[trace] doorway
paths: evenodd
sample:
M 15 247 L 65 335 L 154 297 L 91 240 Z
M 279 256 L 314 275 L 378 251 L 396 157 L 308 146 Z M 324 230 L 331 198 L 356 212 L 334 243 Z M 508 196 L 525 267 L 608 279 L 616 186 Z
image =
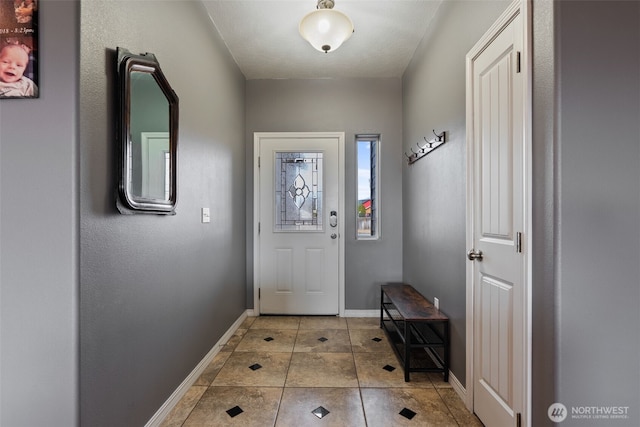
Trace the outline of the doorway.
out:
M 469 262 L 467 268 L 467 404 L 486 425 L 497 426 L 529 425 L 530 345 L 530 238 L 531 156 L 529 122 L 531 101 L 527 55 L 528 51 L 529 11 L 526 2 L 515 1 L 467 55 L 467 245 Z
M 344 132 L 320 132 L 316 133 L 254 133 L 254 306 L 259 314 L 316 315 L 344 315 Z

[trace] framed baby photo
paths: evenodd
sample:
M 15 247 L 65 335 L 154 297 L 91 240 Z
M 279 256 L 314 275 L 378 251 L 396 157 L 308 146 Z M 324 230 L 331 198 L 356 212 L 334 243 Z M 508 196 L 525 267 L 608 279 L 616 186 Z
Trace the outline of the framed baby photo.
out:
M 38 0 L 0 0 L 0 99 L 35 98 L 39 97 L 38 48 Z

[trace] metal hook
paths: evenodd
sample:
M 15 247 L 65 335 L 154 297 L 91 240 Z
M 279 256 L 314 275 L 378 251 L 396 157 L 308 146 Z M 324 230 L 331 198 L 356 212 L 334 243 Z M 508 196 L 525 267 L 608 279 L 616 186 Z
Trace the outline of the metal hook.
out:
M 432 129 L 433 134 L 435 135 L 435 139 L 429 141 L 425 135 L 423 138 L 426 145 L 422 145 L 419 143 L 415 143 L 419 151 L 417 152 L 410 146 L 410 150 L 413 154 L 407 156 L 406 151 L 404 154 L 407 158 L 409 164 L 411 164 L 428 154 L 433 150 L 438 147 L 445 142 L 445 130 L 439 134 L 435 133 L 435 129 Z

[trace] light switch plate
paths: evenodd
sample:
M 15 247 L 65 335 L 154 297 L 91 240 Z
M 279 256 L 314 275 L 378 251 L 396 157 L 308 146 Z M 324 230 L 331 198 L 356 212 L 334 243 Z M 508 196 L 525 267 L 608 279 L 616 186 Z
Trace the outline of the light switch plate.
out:
M 210 223 L 210 208 L 202 208 L 201 213 L 201 217 L 202 223 Z

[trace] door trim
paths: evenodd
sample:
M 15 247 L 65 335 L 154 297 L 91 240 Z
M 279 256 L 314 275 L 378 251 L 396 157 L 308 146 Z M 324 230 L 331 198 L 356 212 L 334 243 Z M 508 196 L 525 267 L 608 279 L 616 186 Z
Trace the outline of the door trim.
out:
M 345 138 L 345 132 L 254 132 L 254 141 L 253 170 L 254 176 L 253 189 L 253 273 L 254 315 L 260 315 L 260 302 L 259 298 L 260 280 L 259 268 L 260 262 L 260 251 L 258 223 L 260 218 L 259 173 L 260 142 L 262 138 L 298 138 L 338 138 L 338 179 L 339 193 L 338 198 L 339 208 L 338 222 L 339 236 L 338 276 L 339 284 L 338 294 L 339 300 L 339 316 L 344 318 L 345 312 L 345 235 Z
M 519 332 L 524 335 L 523 363 L 524 373 L 523 378 L 522 426 L 531 426 L 531 377 L 532 355 L 531 347 L 532 339 L 532 280 L 531 276 L 532 256 L 531 240 L 532 230 L 532 146 L 531 128 L 532 116 L 532 101 L 531 44 L 532 35 L 531 0 L 514 0 L 469 52 L 466 57 L 466 129 L 467 169 L 466 202 L 466 249 L 472 248 L 474 232 L 473 223 L 474 214 L 473 201 L 473 163 L 474 157 L 473 134 L 473 102 L 469 94 L 473 93 L 473 77 L 471 72 L 473 61 L 513 19 L 516 15 L 521 14 L 523 25 L 523 51 L 521 55 L 521 71 L 523 75 L 523 133 L 524 152 L 523 177 L 523 196 L 524 234 L 522 248 L 524 253 L 523 280 L 524 289 L 523 293 L 525 312 L 523 329 Z M 473 278 L 473 263 L 467 262 L 466 271 L 466 407 L 473 412 L 474 390 L 474 309 L 473 304 L 476 290 Z

